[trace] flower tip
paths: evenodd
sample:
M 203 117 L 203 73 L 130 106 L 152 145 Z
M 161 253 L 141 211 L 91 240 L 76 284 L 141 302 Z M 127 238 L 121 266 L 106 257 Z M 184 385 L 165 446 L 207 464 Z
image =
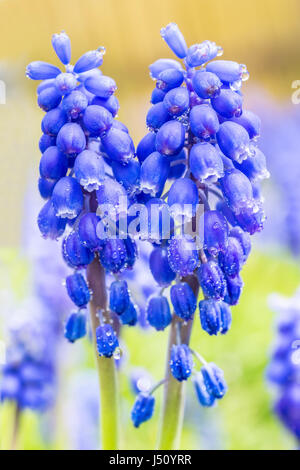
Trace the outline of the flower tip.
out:
M 166 34 L 168 31 L 169 30 L 176 28 L 178 28 L 177 24 L 175 22 L 171 22 L 166 25 L 166 26 L 161 28 L 160 30 L 160 34 L 163 39 L 165 38 Z
M 184 37 L 181 32 L 177 24 L 171 21 L 165 28 L 161 28 L 160 32 L 162 39 L 164 39 L 170 48 L 175 54 L 178 57 L 182 59 L 186 56 L 187 48 Z

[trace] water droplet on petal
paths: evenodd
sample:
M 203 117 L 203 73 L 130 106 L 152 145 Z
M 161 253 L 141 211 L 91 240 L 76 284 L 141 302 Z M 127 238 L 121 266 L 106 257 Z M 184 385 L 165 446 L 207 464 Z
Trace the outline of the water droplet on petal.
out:
M 119 360 L 123 354 L 123 352 L 121 348 L 119 347 L 117 347 L 114 352 L 113 355 L 113 356 L 115 360 Z

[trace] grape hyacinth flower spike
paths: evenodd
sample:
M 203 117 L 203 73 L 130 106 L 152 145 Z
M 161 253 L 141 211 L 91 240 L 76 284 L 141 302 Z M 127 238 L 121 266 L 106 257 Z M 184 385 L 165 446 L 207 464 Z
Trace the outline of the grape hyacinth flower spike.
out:
M 188 47 L 183 35 L 176 24 L 171 23 L 161 30 L 161 36 L 177 57 L 173 59 L 159 59 L 150 65 L 150 75 L 156 84 L 151 96 L 151 105 L 146 118 L 148 132 L 137 145 L 137 156 L 142 165 L 139 200 L 146 201 L 147 207 L 155 207 L 158 197 L 161 205 L 167 205 L 173 228 L 168 231 L 156 223 L 155 227 L 161 229 L 161 237 L 156 236 L 149 262 L 150 269 L 154 279 L 161 288 L 160 293 L 151 297 L 147 305 L 147 321 L 157 330 L 170 329 L 167 366 L 164 382 L 164 397 L 160 428 L 159 447 L 163 449 L 178 449 L 181 430 L 183 398 L 183 383 L 192 375 L 199 402 L 204 406 L 211 406 L 223 397 L 227 389 L 222 371 L 214 363 L 207 363 L 197 352 L 190 349 L 189 342 L 200 289 L 204 296 L 199 305 L 200 324 L 205 333 L 210 335 L 225 334 L 230 330 L 232 319 L 230 307 L 238 303 L 243 287 L 241 272 L 251 250 L 250 236 L 263 229 L 264 214 L 261 199 L 257 197 L 257 180 L 269 176 L 265 166 L 265 158 L 258 146 L 260 119 L 252 112 L 244 109 L 241 86 L 249 77 L 246 66 L 235 61 L 221 60 L 222 48 L 209 40 Z M 133 412 L 134 421 L 138 426 L 143 419 L 149 419 L 152 400 L 144 396 L 138 399 Z M 200 372 L 193 364 L 193 354 L 201 364 Z M 169 289 L 173 312 L 165 291 Z
M 116 211 L 119 218 L 122 210 L 118 199 L 122 197 L 133 197 L 139 189 L 141 164 L 135 157 L 135 148 L 126 126 L 115 119 L 119 106 L 115 93 L 117 87 L 113 79 L 102 74 L 100 69 L 105 51 L 103 47 L 85 53 L 72 66 L 71 61 L 71 43 L 67 34 L 63 32 L 52 36 L 52 46 L 62 65 L 60 68 L 41 61 L 32 62 L 27 67 L 26 74 L 29 79 L 41 81 L 37 89 L 39 106 L 45 113 L 41 123 L 42 132 L 39 147 L 42 154 L 40 164 L 39 192 L 45 203 L 38 216 L 38 226 L 44 238 L 57 239 L 62 237 L 62 258 L 73 271 L 65 280 L 66 292 L 76 308 L 67 319 L 65 325 L 65 337 L 72 343 L 85 336 L 88 329 L 87 321 L 90 316 L 100 381 L 101 397 L 102 449 L 118 448 L 118 410 L 114 356 L 120 354 L 117 334 L 120 324 L 134 325 L 138 318 L 138 310 L 130 296 L 125 281 L 112 283 L 108 306 L 106 290 L 106 273 L 118 276 L 120 272 L 133 267 L 136 257 L 135 241 L 128 239 L 117 238 L 108 236 L 111 221 L 108 215 Z M 160 157 L 165 159 L 165 178 L 152 184 L 159 190 L 165 180 L 169 169 L 169 163 L 166 157 Z

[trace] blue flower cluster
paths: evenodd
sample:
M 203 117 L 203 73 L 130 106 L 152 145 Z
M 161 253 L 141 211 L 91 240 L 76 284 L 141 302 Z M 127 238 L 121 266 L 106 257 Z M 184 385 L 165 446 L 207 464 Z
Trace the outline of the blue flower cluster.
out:
M 32 297 L 25 300 L 21 306 L 15 310 L 13 319 L 10 326 L 10 338 L 7 350 L 6 364 L 3 366 L 0 386 L 1 400 L 10 400 L 15 401 L 19 410 L 27 408 L 37 411 L 44 411 L 53 405 L 55 400 L 57 388 L 56 362 L 57 340 L 57 332 L 55 328 L 56 323 L 51 318 L 51 312 L 36 298 Z
M 174 223 L 170 240 L 161 240 L 160 246 L 155 246 L 150 259 L 150 268 L 157 283 L 163 287 L 169 286 L 176 277 L 181 278 L 197 272 L 205 298 L 200 305 L 201 326 L 210 334 L 225 333 L 230 325 L 230 313 L 228 306 L 238 303 L 243 284 L 239 274 L 251 250 L 251 244 L 249 235 L 261 230 L 264 217 L 261 198 L 257 198 L 257 181 L 268 176 L 265 164 L 265 157 L 256 145 L 260 130 L 260 120 L 255 114 L 242 108 L 243 98 L 240 88 L 243 80 L 248 78 L 246 67 L 235 62 L 214 59 L 221 53 L 221 48 L 208 41 L 187 48 L 184 39 L 176 24 L 170 24 L 160 33 L 177 57 L 184 59 L 185 70 L 179 62 L 172 59 L 160 59 L 150 66 L 151 77 L 157 81 L 151 97 L 152 106 L 147 115 L 147 125 L 150 131 L 141 141 L 136 149 L 141 165 L 141 181 L 140 188 L 148 197 L 147 206 L 168 207 Z M 182 281 L 171 288 L 171 299 L 176 315 L 185 320 L 190 320 L 196 308 L 196 300 L 190 287 Z M 203 250 L 199 250 L 194 239 L 187 233 L 179 237 L 175 236 L 175 230 L 182 227 L 182 217 L 193 218 L 196 214 L 196 208 L 201 203 L 205 210 L 202 219 L 204 229 L 203 238 Z M 164 329 L 172 320 L 166 299 L 155 297 L 148 302 L 149 322 L 158 329 Z M 171 184 L 168 193 L 160 199 L 168 179 Z
M 300 291 L 298 291 L 295 296 L 289 299 L 273 294 L 270 303 L 271 308 L 278 312 L 278 317 L 276 327 L 276 339 L 272 348 L 271 359 L 266 372 L 267 379 L 271 384 L 277 388 L 277 395 L 274 407 L 274 411 L 285 426 L 296 438 L 299 443 L 300 437 Z
M 155 208 L 164 222 L 169 217 L 169 232 L 156 218 L 152 241 L 154 246 L 149 261 L 150 269 L 155 280 L 161 288 L 161 292 L 150 297 L 147 303 L 147 318 L 150 325 L 159 331 L 176 322 L 180 332 L 181 325 L 192 321 L 197 307 L 197 299 L 188 277 L 196 275 L 204 296 L 199 305 L 201 326 L 209 335 L 226 334 L 231 325 L 230 307 L 238 303 L 243 287 L 243 282 L 240 274 L 251 250 L 250 236 L 262 229 L 265 218 L 258 185 L 260 180 L 269 176 L 264 155 L 258 147 L 257 142 L 260 132 L 260 118 L 252 112 L 243 108 L 242 82 L 249 78 L 246 66 L 233 61 L 219 60 L 223 50 L 213 42 L 207 41 L 188 47 L 182 34 L 176 24 L 171 23 L 161 30 L 161 36 L 180 61 L 172 59 L 160 59 L 150 65 L 150 76 L 156 82 L 151 97 L 151 106 L 146 117 L 146 123 L 149 131 L 137 145 L 137 155 L 141 165 L 140 190 L 149 213 Z M 226 387 L 221 370 L 212 364 L 205 365 L 196 376 L 195 385 L 200 404 L 210 406 L 225 393 Z M 171 348 L 170 369 L 173 377 L 179 381 L 187 380 L 192 374 L 193 364 L 191 349 L 180 341 Z M 134 422 L 138 423 L 151 417 L 153 401 L 143 395 L 135 404 L 133 415 Z M 169 301 L 163 290 L 169 287 L 173 314 Z M 195 221 L 196 231 L 190 229 Z M 200 217 L 201 227 L 196 224 Z
M 8 321 L 8 331 L 6 363 L 1 369 L 0 388 L 1 400 L 13 400 L 20 410 L 27 408 L 37 411 L 43 411 L 54 405 L 57 394 L 58 363 L 62 334 L 62 322 L 71 305 L 61 280 L 68 273 L 68 269 L 61 259 L 59 247 L 50 242 L 42 240 L 37 227 L 33 225 L 40 206 L 35 197 L 30 190 L 26 195 L 25 207 L 26 211 L 24 219 L 22 251 L 30 263 L 30 277 L 27 290 L 31 293 L 19 304 L 13 303 L 11 307 L 5 306 L 5 310 Z
M 109 310 L 123 324 L 132 326 L 138 323 L 139 310 L 132 298 L 124 271 L 133 266 L 137 257 L 136 238 L 153 243 L 148 266 L 161 290 L 148 297 L 146 311 L 147 323 L 160 332 L 170 325 L 181 327 L 192 322 L 197 306 L 197 290 L 193 284 L 200 286 L 204 295 L 199 305 L 200 319 L 203 330 L 212 335 L 225 334 L 231 326 L 230 306 L 238 303 L 243 285 L 240 273 L 251 250 L 250 236 L 262 229 L 264 217 L 258 182 L 268 176 L 264 156 L 257 146 L 261 120 L 253 113 L 243 108 L 242 82 L 249 78 L 246 66 L 235 62 L 215 59 L 222 54 L 222 49 L 210 40 L 188 47 L 176 24 L 172 23 L 161 30 L 162 37 L 181 62 L 171 59 L 159 59 L 150 66 L 150 74 L 156 84 L 151 96 L 151 106 L 146 118 L 148 132 L 135 148 L 126 126 L 115 119 L 119 106 L 115 93 L 116 83 L 100 71 L 104 48 L 87 52 L 72 66 L 70 40 L 64 32 L 53 36 L 52 45 L 66 71 L 44 62 L 32 62 L 27 68 L 28 78 L 42 81 L 38 88 L 38 104 L 46 113 L 42 121 L 41 152 L 39 190 L 46 202 L 38 217 L 39 228 L 45 238 L 55 239 L 64 235 L 61 255 L 74 272 L 65 279 L 67 292 L 78 310 L 72 313 L 66 324 L 65 336 L 72 342 L 86 334 L 86 308 L 92 294 L 82 271 L 96 258 L 114 279 L 109 288 Z M 179 340 L 171 349 L 170 370 L 177 381 L 187 380 L 193 369 L 192 351 Z M 204 365 L 202 373 L 205 392 L 212 402 L 224 395 L 226 388 L 221 371 L 215 366 Z M 113 357 L 119 346 L 118 338 L 112 326 L 100 320 L 96 333 L 99 356 Z M 152 416 L 155 400 L 150 392 L 139 394 L 131 416 L 136 426 Z M 113 228 L 117 236 L 109 235 Z M 163 291 L 170 287 L 169 296 Z
M 204 363 L 200 371 L 195 373 L 193 376 L 194 387 L 199 403 L 204 407 L 212 407 L 216 401 L 223 398 L 227 390 L 227 386 L 224 377 L 223 371 L 213 363 Z M 171 352 L 170 366 L 173 377 L 180 382 L 187 379 L 191 376 L 193 367 L 192 353 L 186 344 L 181 345 L 174 345 Z M 137 427 L 142 423 L 149 420 L 153 415 L 155 403 L 155 399 L 152 394 L 157 387 L 156 385 L 152 390 L 138 390 L 138 394 L 132 410 L 131 416 L 134 426 Z M 142 377 L 141 372 L 139 377 Z
M 86 335 L 86 314 L 84 310 L 90 300 L 92 294 L 82 271 L 97 257 L 108 272 L 115 274 L 133 266 L 137 255 L 135 243 L 131 238 L 114 238 L 107 236 L 107 225 L 104 221 L 105 211 L 98 215 L 98 209 L 106 205 L 112 207 L 121 213 L 120 198 L 130 196 L 138 184 L 140 173 L 140 164 L 135 158 L 135 147 L 125 125 L 115 119 L 120 105 L 114 93 L 117 87 L 113 79 L 102 74 L 100 69 L 105 51 L 102 47 L 96 50 L 88 52 L 78 59 L 74 66 L 70 64 L 71 56 L 71 44 L 67 33 L 63 32 L 52 36 L 52 45 L 65 70 L 41 61 L 33 62 L 28 65 L 26 73 L 31 80 L 42 80 L 38 87 L 38 104 L 46 113 L 42 120 L 41 128 L 43 133 L 39 143 L 41 153 L 39 187 L 40 194 L 46 201 L 38 216 L 38 226 L 44 238 L 56 239 L 64 235 L 62 246 L 62 255 L 67 265 L 75 271 L 66 278 L 66 287 L 69 297 L 78 309 L 72 313 L 66 324 L 65 337 L 72 342 Z M 137 320 L 137 311 L 124 282 L 116 281 L 111 287 L 110 306 L 113 312 L 118 314 L 122 323 L 134 326 Z M 107 326 L 100 324 L 97 335 L 99 354 L 110 357 L 118 341 L 112 341 Z M 117 295 L 126 296 L 123 300 L 115 299 Z
M 300 118 L 299 107 L 286 103 L 282 106 L 262 95 L 260 95 L 257 107 L 264 120 L 264 131 L 261 142 L 261 146 L 266 155 L 271 157 L 267 161 L 272 177 L 271 185 L 268 192 L 273 196 L 266 199 L 266 211 L 268 218 L 262 240 L 268 246 L 271 242 L 276 244 L 281 250 L 284 245 L 295 256 L 299 256 L 300 252 L 300 189 L 298 183 L 300 176 L 300 167 L 298 153 L 300 142 L 299 131 L 298 133 Z

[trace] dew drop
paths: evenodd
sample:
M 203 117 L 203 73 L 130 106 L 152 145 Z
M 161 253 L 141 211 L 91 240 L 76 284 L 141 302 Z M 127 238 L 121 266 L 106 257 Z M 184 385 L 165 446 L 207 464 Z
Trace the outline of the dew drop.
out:
M 119 347 L 117 347 L 114 351 L 113 356 L 115 360 L 118 360 L 122 357 L 123 353 L 122 349 Z
M 222 56 L 224 51 L 222 47 L 223 46 L 217 46 L 217 57 L 218 57 Z
M 242 80 L 238 80 L 236 81 L 231 83 L 230 86 L 230 87 L 232 91 L 236 91 L 240 90 L 240 89 L 242 85 Z

